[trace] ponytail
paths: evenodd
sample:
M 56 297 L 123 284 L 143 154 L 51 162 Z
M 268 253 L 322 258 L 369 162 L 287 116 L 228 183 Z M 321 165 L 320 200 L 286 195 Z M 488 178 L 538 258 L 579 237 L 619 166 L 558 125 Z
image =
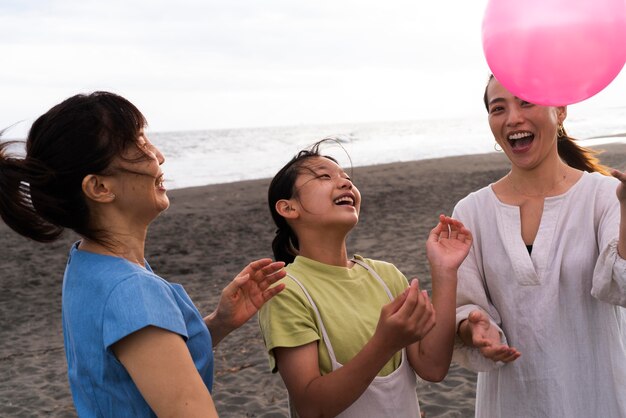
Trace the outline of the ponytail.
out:
M 558 153 L 560 157 L 567 165 L 580 170 L 590 172 L 597 172 L 605 175 L 609 175 L 609 169 L 600 163 L 599 159 L 595 156 L 601 152 L 584 147 L 578 145 L 573 138 L 569 137 L 561 124 L 560 124 L 557 135 L 557 143 Z
M 293 262 L 298 254 L 298 243 L 297 238 L 289 226 L 286 224 L 276 230 L 276 235 L 273 240 L 272 245 L 273 254 L 276 261 L 282 261 L 286 264 L 289 264 Z
M 7 151 L 9 146 L 19 143 L 15 141 L 0 143 L 0 217 L 11 229 L 24 236 L 40 242 L 50 242 L 56 240 L 61 234 L 64 229 L 48 222 L 39 215 L 33 205 L 31 194 L 31 184 L 43 182 L 46 176 L 40 164 L 34 163 L 25 159 L 21 159 L 10 156 Z

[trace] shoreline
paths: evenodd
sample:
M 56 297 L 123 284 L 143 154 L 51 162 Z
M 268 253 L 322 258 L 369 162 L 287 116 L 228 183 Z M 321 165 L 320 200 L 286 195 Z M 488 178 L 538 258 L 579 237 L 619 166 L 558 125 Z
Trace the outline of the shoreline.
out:
M 0 301 L 0 398 L 6 400 L 0 407 L 0 416 L 43 416 L 76 417 L 68 386 L 61 325 L 61 282 L 70 244 L 78 238 L 68 232 L 57 242 L 46 245 L 33 242 L 19 236 L 0 223 L 0 232 L 4 246 Z M 150 228 L 145 256 L 157 274 L 169 281 L 183 285 L 202 314 L 208 314 L 216 304 L 221 290 L 250 260 L 270 256 L 274 229 L 266 202 L 266 194 L 270 179 L 258 179 L 169 190 L 171 206 Z M 356 167 L 352 176 L 364 196 L 359 224 L 349 236 L 348 245 L 349 252 L 394 263 L 408 278 L 418 276 L 421 288 L 431 290 L 424 244 L 428 233 L 435 224 L 439 213 L 450 214 L 456 202 L 468 194 L 495 181 L 508 171 L 509 163 L 503 153 L 490 153 Z M 287 395 L 279 375 L 271 375 L 257 323 L 254 319 L 225 339 L 215 350 L 215 372 L 214 399 L 221 417 L 287 417 Z M 418 394 L 422 408 L 427 417 L 464 417 L 474 415 L 475 374 L 453 364 L 447 377 L 440 383 L 419 382 Z M 623 170 L 626 166 L 626 143 L 611 143 L 591 147 L 606 150 L 598 156 L 604 164 Z

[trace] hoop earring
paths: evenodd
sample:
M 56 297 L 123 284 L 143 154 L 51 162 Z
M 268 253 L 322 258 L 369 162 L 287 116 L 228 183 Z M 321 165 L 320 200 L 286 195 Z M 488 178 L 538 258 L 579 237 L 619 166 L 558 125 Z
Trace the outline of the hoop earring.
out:
M 557 138 L 563 138 L 567 136 L 567 135 L 564 128 L 562 124 L 559 124 L 557 130 Z
M 497 142 L 495 142 L 493 147 L 496 152 L 502 152 L 502 149 Z

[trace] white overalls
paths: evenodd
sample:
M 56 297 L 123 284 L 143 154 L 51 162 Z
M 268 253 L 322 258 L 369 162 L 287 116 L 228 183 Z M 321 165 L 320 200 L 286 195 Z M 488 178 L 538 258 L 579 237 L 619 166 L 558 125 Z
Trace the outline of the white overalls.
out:
M 386 376 L 376 376 L 360 397 L 337 417 L 344 418 L 385 418 L 389 417 L 396 418 L 413 418 L 420 417 L 420 412 L 416 389 L 416 374 L 409 364 L 406 354 L 406 349 L 402 349 L 402 357 L 400 366 L 390 374 Z M 329 353 L 333 372 L 343 366 L 337 360 L 320 314 L 317 307 L 312 298 L 300 281 L 289 275 L 301 288 L 313 308 L 322 333 L 324 343 Z M 353 258 L 352 261 L 363 267 L 382 284 L 390 300 L 393 300 L 393 296 L 385 283 L 375 271 L 368 264 Z M 290 404 L 290 412 L 292 417 L 297 417 L 295 410 Z

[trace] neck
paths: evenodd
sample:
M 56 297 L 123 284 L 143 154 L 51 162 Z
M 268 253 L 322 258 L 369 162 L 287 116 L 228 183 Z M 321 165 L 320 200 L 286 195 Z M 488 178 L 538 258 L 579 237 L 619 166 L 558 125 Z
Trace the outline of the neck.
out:
M 129 235 L 124 235 L 118 234 L 107 238 L 106 244 L 101 243 L 84 237 L 79 244 L 79 249 L 98 254 L 114 256 L 122 258 L 144 267 L 145 263 L 144 259 L 145 240 L 139 240 Z
M 571 177 L 574 170 L 559 159 L 559 160 L 551 164 L 543 164 L 542 166 L 529 170 L 524 170 L 513 166 L 507 177 L 514 192 L 529 197 L 543 197 L 560 194 L 564 186 L 568 185 L 568 177 Z
M 303 256 L 322 263 L 335 266 L 346 267 L 351 267 L 352 263 L 348 260 L 346 242 L 347 234 L 335 231 L 335 233 L 318 231 L 301 231 L 298 233 L 299 249 L 299 254 Z

